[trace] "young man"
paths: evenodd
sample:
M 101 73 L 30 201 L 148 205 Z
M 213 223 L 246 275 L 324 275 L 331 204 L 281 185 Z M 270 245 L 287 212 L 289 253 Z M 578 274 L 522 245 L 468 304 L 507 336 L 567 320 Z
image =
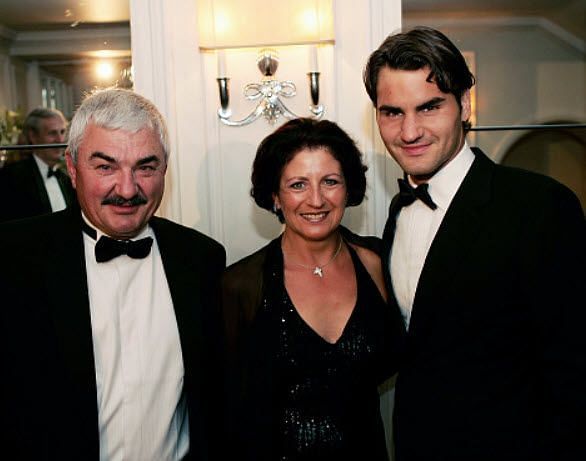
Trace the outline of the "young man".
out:
M 153 216 L 162 199 L 169 150 L 167 132 L 163 118 L 152 103 L 129 90 L 107 89 L 87 97 L 72 120 L 66 160 L 81 210 L 74 208 L 30 220 L 7 223 L 0 229 L 0 292 L 3 298 L 0 313 L 0 360 L 4 390 L 0 398 L 1 443 L 7 459 L 38 460 L 173 460 L 188 459 L 209 460 L 218 449 L 214 444 L 221 378 L 218 363 L 219 322 L 215 322 L 220 278 L 226 261 L 222 245 L 194 230 Z
M 579 426 L 586 409 L 584 382 L 586 342 L 582 329 L 586 321 L 583 305 L 585 221 L 581 207 L 573 192 L 548 177 L 496 165 L 478 149 L 468 147 L 465 138 L 470 112 L 470 89 L 475 81 L 458 49 L 439 30 L 422 27 L 388 37 L 370 57 L 364 73 L 365 87 L 375 107 L 378 126 L 386 148 L 406 173 L 400 184 L 400 193 L 393 199 L 383 239 L 386 247 L 383 263 L 392 306 L 401 309 L 408 331 L 405 359 L 397 380 L 394 422 L 397 461 L 423 460 L 470 461 L 574 460 L 586 457 Z

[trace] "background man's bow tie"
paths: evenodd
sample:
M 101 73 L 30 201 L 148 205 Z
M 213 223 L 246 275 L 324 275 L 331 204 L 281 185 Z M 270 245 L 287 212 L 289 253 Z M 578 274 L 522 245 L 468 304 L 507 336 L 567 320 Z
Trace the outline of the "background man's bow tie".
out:
M 65 173 L 58 168 L 52 168 L 50 166 L 47 172 L 47 178 L 52 178 L 50 177 L 54 176 L 58 179 L 61 179 L 64 175 L 65 177 Z

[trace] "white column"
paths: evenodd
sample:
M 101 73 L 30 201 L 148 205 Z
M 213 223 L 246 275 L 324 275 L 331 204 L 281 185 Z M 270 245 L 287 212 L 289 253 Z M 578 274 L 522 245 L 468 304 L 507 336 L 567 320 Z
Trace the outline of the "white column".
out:
M 27 113 L 37 107 L 42 106 L 41 80 L 38 63 L 37 61 L 32 61 L 27 63 L 26 74 L 27 100 Z
M 0 106 L 4 106 L 5 108 L 14 110 L 16 105 L 15 103 L 16 97 L 15 91 L 14 70 L 10 57 L 8 55 L 0 54 Z
M 362 82 L 362 72 L 369 56 L 382 42 L 387 35 L 401 26 L 401 0 L 372 0 L 364 3 L 358 9 L 354 0 L 335 0 L 334 8 L 336 43 L 335 48 L 337 121 L 350 132 L 365 154 L 365 160 L 369 168 L 367 173 L 368 187 L 367 192 L 368 200 L 360 207 L 355 209 L 349 208 L 344 222 L 355 231 L 372 235 L 382 235 L 390 201 L 397 189 L 395 178 L 401 176 L 400 169 L 388 155 L 378 133 L 373 107 Z M 364 39 L 355 40 L 358 34 Z
M 66 98 L 65 91 L 66 93 L 65 84 L 62 80 L 57 80 L 56 83 L 56 97 L 57 105 L 56 103 L 57 109 L 58 109 L 65 113 L 66 109 Z
M 219 233 L 217 226 L 212 225 L 212 215 L 215 205 L 212 197 L 215 184 L 210 179 L 210 163 L 206 157 L 206 140 L 204 118 L 205 107 L 201 71 L 201 59 L 198 48 L 197 31 L 196 2 L 191 0 L 131 0 L 131 24 L 132 54 L 135 77 L 135 90 L 152 100 L 162 112 L 168 123 L 172 148 L 168 170 L 166 191 L 160 214 L 215 236 Z
M 74 105 L 73 88 L 71 84 L 67 84 L 66 87 L 66 93 L 65 97 L 66 101 L 66 109 L 65 116 L 70 119 L 73 115 L 75 109 Z

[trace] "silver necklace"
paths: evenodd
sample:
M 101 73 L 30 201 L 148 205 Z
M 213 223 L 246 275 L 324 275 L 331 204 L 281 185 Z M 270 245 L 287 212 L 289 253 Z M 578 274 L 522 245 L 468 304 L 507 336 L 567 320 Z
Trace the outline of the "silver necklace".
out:
M 342 238 L 340 237 L 338 246 L 336 250 L 330 259 L 326 263 L 322 265 L 310 266 L 299 263 L 292 261 L 289 262 L 292 264 L 303 268 L 312 270 L 312 274 L 323 278 L 323 268 L 332 262 L 333 262 L 340 252 L 342 247 Z

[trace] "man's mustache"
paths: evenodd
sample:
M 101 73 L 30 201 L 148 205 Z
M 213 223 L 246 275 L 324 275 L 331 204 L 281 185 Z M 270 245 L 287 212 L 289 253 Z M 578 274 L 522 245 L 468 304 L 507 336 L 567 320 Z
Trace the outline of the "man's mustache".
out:
M 104 205 L 127 206 L 136 206 L 145 204 L 148 202 L 147 198 L 140 194 L 138 194 L 129 199 L 126 199 L 122 197 L 117 195 L 109 196 L 102 200 L 101 204 Z

